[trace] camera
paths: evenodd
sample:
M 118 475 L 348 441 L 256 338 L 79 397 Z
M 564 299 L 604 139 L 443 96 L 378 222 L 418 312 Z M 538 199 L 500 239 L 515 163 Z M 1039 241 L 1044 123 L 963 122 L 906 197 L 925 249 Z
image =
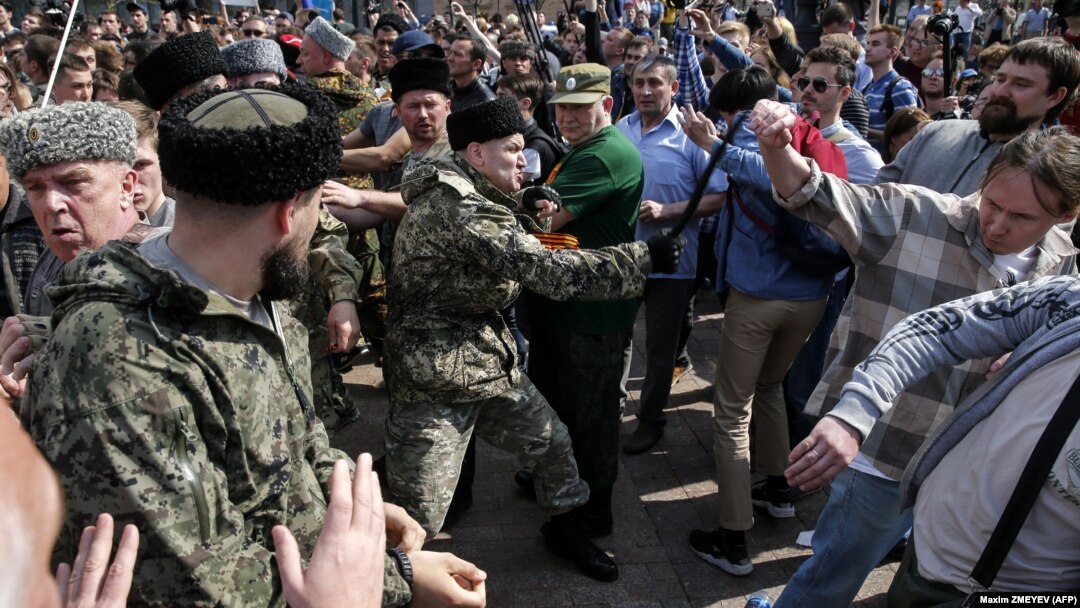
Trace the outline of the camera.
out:
M 71 2 L 68 0 L 39 0 L 31 4 L 41 9 L 45 14 L 51 25 L 59 27 L 65 27 L 71 8 Z M 73 24 L 77 25 L 82 21 L 84 16 L 76 11 Z
M 956 15 L 950 11 L 946 11 L 932 16 L 927 22 L 926 29 L 927 34 L 935 36 L 943 40 L 947 38 L 958 26 L 958 19 Z
M 372 2 L 366 5 L 365 12 L 368 15 L 372 15 L 381 13 L 381 3 L 377 2 Z

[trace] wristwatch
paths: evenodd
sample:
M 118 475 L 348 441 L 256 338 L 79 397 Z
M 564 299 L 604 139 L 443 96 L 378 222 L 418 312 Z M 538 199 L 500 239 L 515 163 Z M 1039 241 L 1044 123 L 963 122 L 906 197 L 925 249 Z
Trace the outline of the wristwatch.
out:
M 412 590 L 413 584 L 413 571 L 411 561 L 407 554 L 402 550 L 396 547 L 391 547 L 387 549 L 387 553 L 395 562 L 401 575 L 407 584 L 410 590 Z

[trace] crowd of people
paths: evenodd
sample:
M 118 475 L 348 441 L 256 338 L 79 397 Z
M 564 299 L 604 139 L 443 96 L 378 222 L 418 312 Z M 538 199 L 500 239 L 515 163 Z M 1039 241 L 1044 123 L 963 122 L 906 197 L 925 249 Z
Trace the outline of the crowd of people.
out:
M 828 486 L 809 556 L 785 586 L 774 606 L 847 607 L 877 563 L 899 546 L 905 556 L 888 595 L 889 606 L 959 606 L 972 590 L 1075 591 L 1080 588 L 1080 431 L 1061 414 L 1075 409 L 1077 280 L 1073 228 L 1080 205 L 1080 2 L 1032 0 L 1021 21 L 1008 0 L 992 8 L 961 0 L 946 29 L 923 0 L 910 4 L 904 29 L 880 22 L 880 3 L 830 3 L 816 17 L 822 33 L 810 49 L 772 0 L 748 4 L 581 0 L 550 29 L 543 13 L 481 17 L 452 2 L 448 16 L 418 19 L 406 2 L 368 7 L 363 24 L 313 9 L 204 14 L 191 2 L 156 17 L 138 1 L 82 21 L 65 41 L 62 15 L 30 9 L 16 28 L 12 6 L 0 0 L 0 291 L 0 390 L 0 474 L 5 531 L 0 545 L 15 561 L 0 574 L 0 605 L 484 606 L 486 575 L 478 566 L 423 545 L 471 508 L 477 437 L 518 457 L 517 485 L 550 517 L 539 531 L 550 550 L 596 581 L 616 581 L 619 564 L 600 545 L 619 519 L 612 498 L 621 458 L 663 448 L 671 388 L 694 367 L 687 352 L 697 294 L 708 285 L 725 307 L 713 389 L 717 528 L 690 533 L 693 553 L 731 576 L 750 576 L 754 519 L 795 517 L 798 498 Z M 363 352 L 376 358 L 389 398 L 384 445 L 352 446 L 356 459 L 330 447 L 329 437 L 361 416 L 341 377 Z M 636 320 L 644 322 L 646 369 L 632 434 L 620 437 Z M 1027 455 L 1054 436 L 1046 470 L 1031 473 Z M 1029 515 L 1010 506 L 1022 489 L 1034 494 Z M 1002 544 L 997 530 L 1018 519 L 1027 522 Z

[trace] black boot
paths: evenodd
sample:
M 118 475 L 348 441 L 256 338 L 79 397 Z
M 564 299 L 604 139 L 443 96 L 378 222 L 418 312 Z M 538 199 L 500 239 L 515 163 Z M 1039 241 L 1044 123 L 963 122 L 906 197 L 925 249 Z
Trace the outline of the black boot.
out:
M 612 533 L 613 525 L 612 502 L 612 487 L 604 490 L 592 490 L 589 500 L 579 514 L 579 520 L 586 535 L 590 538 L 595 538 L 608 536 Z
M 534 482 L 534 477 L 532 472 L 526 469 L 521 469 L 514 474 L 514 481 L 519 487 L 523 495 L 529 499 L 536 500 L 536 492 Z
M 545 538 L 546 544 L 557 554 L 573 561 L 580 571 L 591 578 L 604 582 L 612 582 L 618 579 L 618 568 L 612 559 L 586 537 L 574 511 L 552 517 L 551 521 L 541 526 L 541 531 Z

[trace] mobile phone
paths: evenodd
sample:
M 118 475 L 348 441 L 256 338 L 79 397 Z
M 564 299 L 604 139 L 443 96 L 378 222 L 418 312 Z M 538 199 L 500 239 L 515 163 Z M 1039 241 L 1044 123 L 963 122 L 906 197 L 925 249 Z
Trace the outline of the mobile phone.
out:
M 685 10 L 687 6 L 686 0 L 672 0 L 672 3 L 676 10 Z
M 772 3 L 766 2 L 762 2 L 755 5 L 756 12 L 759 18 L 769 18 L 774 16 L 775 7 Z

